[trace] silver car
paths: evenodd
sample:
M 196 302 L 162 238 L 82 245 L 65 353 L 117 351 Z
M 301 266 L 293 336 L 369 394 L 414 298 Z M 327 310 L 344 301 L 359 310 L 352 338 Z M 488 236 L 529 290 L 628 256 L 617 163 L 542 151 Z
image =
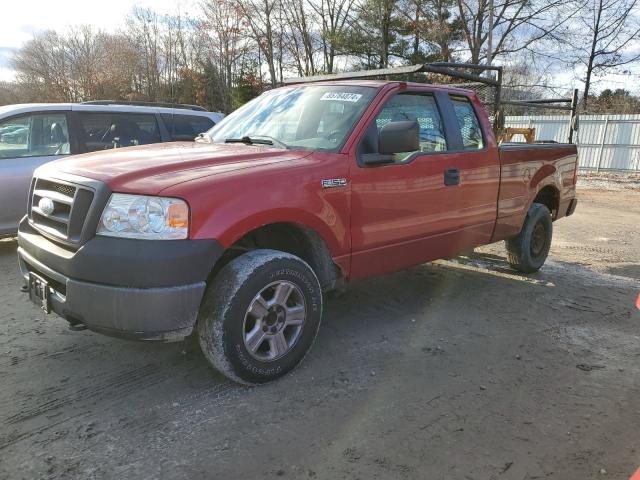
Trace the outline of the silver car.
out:
M 201 133 L 208 130 L 225 116 L 221 113 L 209 112 L 199 107 L 184 105 L 158 106 L 163 104 L 126 103 L 105 101 L 76 104 L 65 103 L 55 104 L 25 104 L 0 106 L 0 237 L 11 236 L 17 232 L 18 222 L 26 212 L 28 193 L 33 170 L 42 164 L 67 155 L 129 146 L 172 141 L 192 141 Z

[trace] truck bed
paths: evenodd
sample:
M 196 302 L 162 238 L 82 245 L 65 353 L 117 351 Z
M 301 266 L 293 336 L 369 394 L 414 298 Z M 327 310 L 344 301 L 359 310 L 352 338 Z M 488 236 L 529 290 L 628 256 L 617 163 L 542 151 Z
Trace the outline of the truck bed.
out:
M 500 145 L 499 150 L 501 173 L 501 182 L 498 200 L 497 221 L 493 241 L 504 239 L 518 234 L 525 218 L 528 207 L 538 193 L 546 187 L 551 194 L 551 188 L 557 196 L 557 207 L 553 213 L 554 220 L 565 216 L 570 203 L 575 196 L 575 174 L 577 167 L 577 148 L 575 144 L 549 143 L 528 144 L 524 143 L 508 143 Z

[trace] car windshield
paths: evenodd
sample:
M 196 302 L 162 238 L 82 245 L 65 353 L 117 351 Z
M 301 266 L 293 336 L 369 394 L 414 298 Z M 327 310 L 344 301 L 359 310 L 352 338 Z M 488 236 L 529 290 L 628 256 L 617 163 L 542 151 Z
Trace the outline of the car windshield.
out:
M 208 133 L 213 142 L 218 143 L 240 142 L 271 145 L 282 147 L 318 150 L 336 151 L 341 147 L 357 121 L 378 91 L 372 87 L 347 86 L 307 85 L 273 90 L 263 94 L 237 110 L 215 126 Z

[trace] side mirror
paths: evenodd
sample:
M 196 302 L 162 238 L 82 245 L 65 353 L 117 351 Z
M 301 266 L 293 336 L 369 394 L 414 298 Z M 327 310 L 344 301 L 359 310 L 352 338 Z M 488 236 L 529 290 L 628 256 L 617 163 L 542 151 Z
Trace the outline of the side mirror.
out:
M 391 122 L 383 126 L 379 132 L 378 149 L 380 154 L 390 154 L 406 152 L 411 152 L 419 150 L 419 125 L 417 121 L 399 121 Z

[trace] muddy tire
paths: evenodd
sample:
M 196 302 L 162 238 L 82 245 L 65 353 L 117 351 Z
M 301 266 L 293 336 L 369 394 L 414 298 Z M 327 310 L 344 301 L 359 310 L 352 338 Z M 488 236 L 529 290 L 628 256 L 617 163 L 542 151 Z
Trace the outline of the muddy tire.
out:
M 288 373 L 300 363 L 313 344 L 321 321 L 322 311 L 322 293 L 318 279 L 308 264 L 298 257 L 275 250 L 260 249 L 241 255 L 222 268 L 207 288 L 198 316 L 198 334 L 201 350 L 212 366 L 234 381 L 245 384 L 259 384 L 274 380 Z
M 506 241 L 506 246 L 509 264 L 515 269 L 525 273 L 531 273 L 539 270 L 543 265 L 546 260 L 551 244 L 552 239 L 553 225 L 550 211 L 545 205 L 538 203 L 533 203 L 528 212 L 522 229 L 519 235 Z

